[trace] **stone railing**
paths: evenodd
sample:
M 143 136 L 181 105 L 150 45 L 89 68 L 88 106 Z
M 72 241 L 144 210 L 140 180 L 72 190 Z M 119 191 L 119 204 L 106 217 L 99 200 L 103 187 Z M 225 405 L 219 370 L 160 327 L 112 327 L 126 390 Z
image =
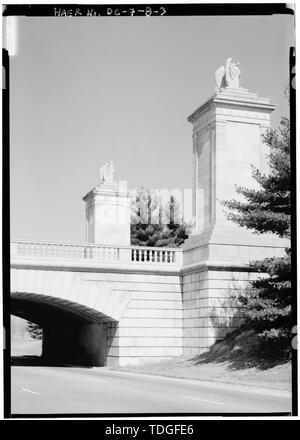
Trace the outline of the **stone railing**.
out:
M 51 259 L 88 260 L 92 260 L 102 262 L 118 262 L 140 264 L 172 265 L 181 266 L 182 262 L 182 249 L 176 248 L 147 247 L 131 246 L 117 246 L 87 245 L 43 242 L 35 241 L 13 241 L 11 244 L 11 258 L 18 258 Z
M 131 247 L 131 261 L 139 262 L 162 263 L 171 263 L 171 264 L 176 262 L 176 255 L 177 249 L 167 248 L 135 247 Z

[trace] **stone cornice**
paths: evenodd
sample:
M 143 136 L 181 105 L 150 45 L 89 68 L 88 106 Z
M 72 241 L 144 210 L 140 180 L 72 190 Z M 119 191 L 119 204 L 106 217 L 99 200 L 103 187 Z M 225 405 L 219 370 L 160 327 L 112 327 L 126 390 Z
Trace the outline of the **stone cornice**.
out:
M 188 122 L 192 123 L 200 117 L 207 112 L 212 109 L 214 112 L 218 107 L 227 108 L 233 108 L 239 110 L 246 110 L 261 111 L 265 113 L 271 113 L 276 107 L 276 105 L 270 104 L 268 98 L 261 98 L 256 94 L 252 94 L 244 91 L 238 92 L 231 92 L 231 90 L 222 92 L 216 94 L 207 100 L 204 104 L 199 107 L 187 118 Z
M 237 263 L 218 261 L 203 261 L 195 263 L 189 265 L 183 266 L 180 271 L 182 275 L 195 272 L 201 272 L 210 270 L 219 271 L 226 271 L 249 272 L 256 272 L 251 268 L 250 268 L 249 264 L 243 263 Z
M 128 198 L 130 197 L 130 193 L 129 191 L 125 191 L 119 188 L 118 185 L 106 185 L 108 186 L 102 185 L 104 186 L 98 186 L 94 188 L 85 195 L 82 199 L 83 201 L 87 202 L 89 199 L 94 198 L 94 199 L 98 196 L 111 196 L 119 198 Z
M 48 259 L 43 259 L 35 258 L 37 259 L 22 258 L 19 257 L 11 259 L 11 269 L 29 269 L 53 271 L 82 272 L 93 272 L 97 273 L 101 272 L 108 273 L 144 274 L 159 275 L 165 275 L 180 276 L 180 266 L 168 265 L 163 266 L 159 264 L 148 264 L 136 262 L 132 262 L 126 263 L 118 261 L 114 262 L 103 262 L 70 260 Z

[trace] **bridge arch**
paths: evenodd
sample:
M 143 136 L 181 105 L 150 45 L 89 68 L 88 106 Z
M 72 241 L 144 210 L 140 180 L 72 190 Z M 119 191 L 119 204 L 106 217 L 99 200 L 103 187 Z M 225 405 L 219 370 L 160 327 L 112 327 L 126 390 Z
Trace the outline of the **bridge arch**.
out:
M 42 358 L 50 362 L 57 363 L 64 363 L 77 365 L 104 366 L 106 362 L 112 342 L 117 330 L 118 321 L 111 317 L 99 311 L 75 302 L 53 296 L 43 295 L 36 293 L 22 292 L 16 291 L 11 293 L 11 314 L 27 320 L 36 323 L 43 328 Z

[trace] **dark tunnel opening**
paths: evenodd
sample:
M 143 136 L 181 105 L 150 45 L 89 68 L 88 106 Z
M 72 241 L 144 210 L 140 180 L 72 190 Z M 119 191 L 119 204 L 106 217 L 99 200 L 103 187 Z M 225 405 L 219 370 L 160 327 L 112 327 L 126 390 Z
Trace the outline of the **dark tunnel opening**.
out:
M 42 352 L 40 360 L 37 364 L 86 366 L 86 367 L 97 366 L 105 366 L 107 363 L 107 359 L 112 342 L 117 330 L 118 322 L 112 318 L 100 312 L 80 304 L 59 298 L 44 295 L 20 292 L 13 292 L 11 295 L 11 314 L 31 322 L 38 324 L 42 329 Z M 14 357 L 11 362 L 18 366 L 18 360 Z M 30 359 L 26 359 L 30 364 Z

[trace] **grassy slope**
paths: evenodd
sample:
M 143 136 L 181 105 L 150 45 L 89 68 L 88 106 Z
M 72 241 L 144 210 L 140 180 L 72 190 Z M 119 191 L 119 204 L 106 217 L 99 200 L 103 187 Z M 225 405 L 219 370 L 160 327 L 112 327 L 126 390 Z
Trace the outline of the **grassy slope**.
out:
M 153 364 L 146 364 L 135 366 L 121 367 L 122 370 L 132 371 L 149 374 L 162 375 L 181 378 L 202 380 L 270 388 L 281 390 L 291 390 L 291 363 L 278 352 L 270 349 L 263 350 L 256 345 L 257 340 L 252 333 L 238 330 L 230 334 L 222 341 L 215 344 L 206 352 L 198 355 L 192 358 L 183 356 L 160 362 Z

